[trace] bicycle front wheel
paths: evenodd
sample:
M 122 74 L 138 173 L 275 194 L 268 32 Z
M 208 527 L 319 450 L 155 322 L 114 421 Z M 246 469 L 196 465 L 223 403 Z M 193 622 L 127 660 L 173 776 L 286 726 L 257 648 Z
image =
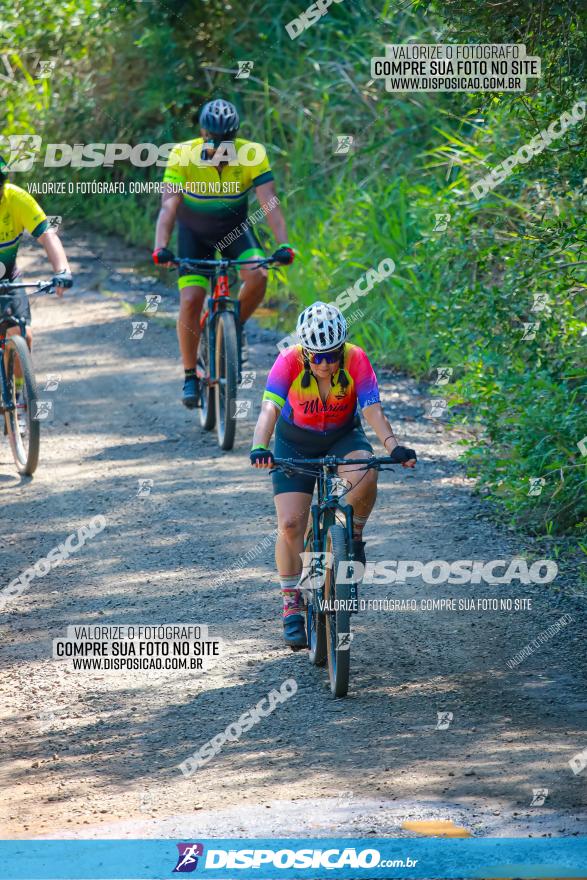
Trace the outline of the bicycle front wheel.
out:
M 6 340 L 7 376 L 10 400 L 14 407 L 5 413 L 5 421 L 11 449 L 18 472 L 30 476 L 34 473 L 38 464 L 40 443 L 40 425 L 37 416 L 37 390 L 30 353 L 24 337 L 13 335 Z M 17 391 L 16 378 L 17 366 L 24 381 Z
M 238 378 L 238 358 L 237 333 L 235 317 L 232 312 L 226 311 L 219 314 L 217 319 L 216 332 L 216 420 L 218 443 L 223 450 L 228 450 L 233 447 L 236 429 L 237 390 Z
M 351 641 L 350 624 L 350 584 L 337 583 L 337 575 L 345 570 L 347 566 L 339 564 L 347 562 L 350 558 L 346 531 L 341 525 L 333 525 L 328 529 L 325 549 L 329 563 L 326 569 L 324 592 L 326 615 L 326 636 L 328 667 L 331 691 L 335 697 L 346 696 L 348 691 L 350 667 L 350 645 Z
M 198 354 L 198 374 L 200 378 L 201 399 L 200 420 L 201 427 L 207 431 L 214 429 L 216 417 L 215 410 L 215 396 L 213 387 L 209 385 L 210 365 L 208 335 L 208 323 L 206 322 L 201 332 Z

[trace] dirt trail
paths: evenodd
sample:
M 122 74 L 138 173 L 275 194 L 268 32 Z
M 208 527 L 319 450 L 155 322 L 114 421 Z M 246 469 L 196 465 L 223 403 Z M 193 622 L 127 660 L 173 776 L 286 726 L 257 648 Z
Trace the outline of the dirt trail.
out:
M 362 588 L 365 598 L 532 598 L 532 610 L 504 612 L 364 611 L 355 622 L 351 692 L 347 700 L 331 700 L 324 672 L 311 667 L 305 654 L 285 651 L 281 642 L 278 596 L 273 578 L 272 547 L 257 545 L 275 526 L 268 476 L 250 470 L 246 454 L 265 375 L 275 356 L 275 334 L 258 329 L 250 338 L 254 385 L 243 395 L 255 402 L 250 421 L 240 422 L 235 451 L 225 455 L 178 402 L 181 380 L 172 321 L 159 317 L 174 301 L 164 302 L 142 339 L 130 339 L 132 317 L 121 301 L 145 304 L 144 293 L 165 292 L 140 267 L 141 254 L 110 241 L 74 234 L 68 243 L 77 274 L 76 295 L 61 303 L 44 299 L 34 304 L 35 362 L 42 389 L 48 373 L 62 376 L 57 390 L 42 393 L 54 401 L 54 421 L 44 426 L 40 467 L 32 482 L 16 478 L 7 443 L 0 444 L 0 497 L 2 505 L 2 587 L 98 513 L 107 518 L 105 531 L 28 588 L 1 616 L 0 712 L 2 747 L 1 837 L 174 835 L 209 828 L 214 834 L 397 833 L 403 818 L 452 817 L 478 834 L 572 834 L 585 829 L 585 775 L 573 775 L 567 760 L 585 748 L 585 601 L 545 587 L 487 586 L 374 585 Z M 369 559 L 508 559 L 521 553 L 520 541 L 491 525 L 457 461 L 457 437 L 424 416 L 424 391 L 411 381 L 383 378 L 383 398 L 397 433 L 420 454 L 418 471 L 382 473 L 377 512 L 367 530 Z M 152 624 L 177 622 L 206 624 L 223 643 L 219 660 L 205 673 L 74 672 L 51 660 L 51 641 L 72 624 Z M 287 678 L 296 679 L 299 692 L 188 780 L 176 766 Z M 573 617 L 568 626 L 512 671 L 505 663 L 565 613 Z M 254 547 L 257 556 L 215 589 L 213 579 Z M 27 268 L 45 277 L 47 267 L 29 251 Z M 549 789 L 544 805 L 530 806 L 535 788 Z M 453 713 L 449 728 L 437 729 L 438 711 Z M 140 481 L 152 481 L 149 494 L 137 495 Z

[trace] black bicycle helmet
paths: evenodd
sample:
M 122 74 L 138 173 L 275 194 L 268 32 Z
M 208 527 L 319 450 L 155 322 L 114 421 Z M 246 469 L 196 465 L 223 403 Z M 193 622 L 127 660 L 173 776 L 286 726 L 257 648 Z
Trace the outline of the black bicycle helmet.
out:
M 233 139 L 239 129 L 240 123 L 238 113 L 235 106 L 230 102 L 223 99 L 215 99 L 205 104 L 200 114 L 200 125 L 214 136 L 220 139 Z

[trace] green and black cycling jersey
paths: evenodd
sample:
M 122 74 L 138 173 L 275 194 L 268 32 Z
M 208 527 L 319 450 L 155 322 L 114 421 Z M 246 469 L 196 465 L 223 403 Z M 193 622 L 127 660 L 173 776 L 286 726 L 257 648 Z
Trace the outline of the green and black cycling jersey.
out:
M 182 195 L 182 202 L 177 214 L 178 221 L 188 227 L 197 235 L 209 240 L 220 240 L 228 232 L 246 220 L 248 211 L 248 199 L 252 189 L 273 180 L 273 175 L 270 167 L 265 148 L 260 144 L 238 138 L 233 143 L 236 157 L 221 166 L 201 159 L 204 140 L 200 137 L 176 145 L 170 154 L 163 181 L 176 186 Z

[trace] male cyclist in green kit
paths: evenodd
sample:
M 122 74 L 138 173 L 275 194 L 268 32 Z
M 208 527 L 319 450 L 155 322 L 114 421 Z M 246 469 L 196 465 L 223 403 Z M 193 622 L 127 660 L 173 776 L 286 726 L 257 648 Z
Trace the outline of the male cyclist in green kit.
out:
M 180 259 L 214 259 L 217 251 L 231 259 L 263 258 L 264 254 L 248 220 L 248 193 L 253 187 L 278 246 L 273 256 L 285 264 L 293 262 L 294 253 L 287 241 L 286 225 L 276 196 L 272 173 L 264 146 L 236 137 L 240 122 L 235 106 L 222 98 L 205 103 L 200 115 L 201 137 L 176 145 L 170 155 L 163 181 L 169 185 L 162 195 L 162 202 L 157 224 L 153 261 L 159 265 L 168 265 L 175 257 L 168 247 L 176 220 L 178 224 L 178 254 Z M 199 392 L 196 365 L 200 333 L 199 318 L 208 288 L 208 273 L 179 269 L 180 308 L 177 329 L 179 345 L 185 372 L 182 400 L 187 408 L 198 406 Z M 241 323 L 245 323 L 263 299 L 267 282 L 266 268 L 250 266 L 239 270 L 243 283 L 239 294 Z

